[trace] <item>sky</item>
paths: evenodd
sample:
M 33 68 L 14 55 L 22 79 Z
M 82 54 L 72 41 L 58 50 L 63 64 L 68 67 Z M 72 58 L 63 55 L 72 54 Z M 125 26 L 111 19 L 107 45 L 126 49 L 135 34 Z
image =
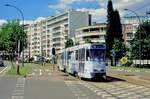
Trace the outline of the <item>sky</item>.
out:
M 69 10 L 67 9 L 72 9 L 80 11 L 88 11 L 92 16 L 93 22 L 104 22 L 106 21 L 107 9 L 107 4 L 108 0 L 0 0 L 0 24 L 1 24 L 7 21 L 5 20 L 21 19 L 21 15 L 20 15 L 19 11 L 11 7 L 5 6 L 5 4 L 10 4 L 17 7 L 22 11 L 26 21 L 35 20 L 39 17 L 44 17 L 53 16 L 64 11 Z M 112 0 L 114 8 L 114 9 L 118 9 L 121 17 L 126 16 L 130 16 L 133 14 L 130 12 L 124 11 L 123 9 L 127 8 L 132 10 L 136 12 L 139 15 L 144 15 L 146 11 L 150 11 L 150 0 Z

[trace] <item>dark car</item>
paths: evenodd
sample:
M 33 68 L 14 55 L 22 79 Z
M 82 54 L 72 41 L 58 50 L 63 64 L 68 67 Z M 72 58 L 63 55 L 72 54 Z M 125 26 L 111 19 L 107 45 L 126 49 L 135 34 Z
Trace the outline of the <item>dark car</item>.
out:
M 1 67 L 4 66 L 4 63 L 1 57 L 0 58 L 0 65 Z

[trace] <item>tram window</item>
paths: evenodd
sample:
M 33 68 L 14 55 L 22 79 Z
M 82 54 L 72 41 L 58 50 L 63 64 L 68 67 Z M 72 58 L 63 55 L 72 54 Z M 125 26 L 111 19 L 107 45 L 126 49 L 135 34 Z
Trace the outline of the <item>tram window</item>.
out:
M 105 58 L 105 51 L 101 50 L 93 49 L 89 49 L 91 50 L 86 50 L 86 60 L 91 61 L 103 61 Z
M 89 59 L 90 61 L 89 50 L 86 50 L 86 58 L 87 62 Z
M 75 55 L 76 53 L 75 58 L 77 61 L 78 59 L 78 51 L 77 49 Z
M 84 61 L 85 59 L 85 49 L 83 48 L 84 49 L 80 49 L 79 52 L 79 60 Z

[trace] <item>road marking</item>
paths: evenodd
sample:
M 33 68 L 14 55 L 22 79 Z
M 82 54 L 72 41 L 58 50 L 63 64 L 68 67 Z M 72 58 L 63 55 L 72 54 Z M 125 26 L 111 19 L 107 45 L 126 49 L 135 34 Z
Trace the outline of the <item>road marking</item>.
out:
M 88 88 L 94 92 L 99 96 L 105 99 L 119 99 L 117 98 L 122 99 L 140 99 L 144 98 L 148 99 L 148 98 L 150 99 L 150 88 L 147 88 L 143 86 L 133 84 L 126 82 L 118 82 L 102 83 L 93 83 L 81 82 L 77 82 L 80 84 Z
M 25 82 L 25 78 L 18 78 L 15 89 L 13 90 L 12 94 L 11 99 L 24 99 L 24 92 Z
M 78 99 L 89 99 L 87 95 L 81 90 L 77 87 L 78 86 L 71 81 L 65 81 L 65 83 L 71 91 L 77 98 Z
M 48 72 L 51 70 L 47 69 L 44 71 Z
M 42 70 L 40 68 L 39 72 L 40 70 L 40 75 L 39 73 L 40 77 L 42 74 Z
M 1 72 L 0 70 L 0 74 L 5 71 L 8 67 L 9 66 L 5 67 Z
M 6 72 L 12 67 L 8 66 L 6 67 L 1 71 L 0 72 L 1 76 L 0 74 L 0 77 L 3 77 L 6 73 Z

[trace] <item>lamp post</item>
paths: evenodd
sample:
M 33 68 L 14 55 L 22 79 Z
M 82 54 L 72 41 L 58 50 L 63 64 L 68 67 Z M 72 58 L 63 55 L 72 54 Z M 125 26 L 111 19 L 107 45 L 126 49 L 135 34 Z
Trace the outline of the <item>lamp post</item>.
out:
M 139 66 L 141 66 L 141 48 L 142 50 L 141 45 L 141 33 L 139 31 L 139 43 L 140 41 L 139 48 L 139 62 L 140 60 Z M 139 24 L 139 26 L 141 22 L 140 18 L 136 12 L 130 9 L 124 9 L 125 11 L 129 11 L 136 15 L 137 19 L 138 17 Z
M 16 9 L 18 12 L 19 10 L 19 12 L 21 15 L 23 23 L 22 22 L 23 26 L 23 32 L 24 30 L 24 16 L 22 11 L 20 11 L 22 10 L 17 7 L 13 5 L 9 4 L 5 4 L 5 6 L 11 7 Z M 23 38 L 22 47 L 22 52 L 23 50 L 22 55 L 22 66 L 24 66 L 24 40 Z M 19 39 L 18 41 L 20 41 Z M 18 53 L 18 55 L 19 55 L 19 54 Z M 18 57 L 19 59 L 19 56 Z

